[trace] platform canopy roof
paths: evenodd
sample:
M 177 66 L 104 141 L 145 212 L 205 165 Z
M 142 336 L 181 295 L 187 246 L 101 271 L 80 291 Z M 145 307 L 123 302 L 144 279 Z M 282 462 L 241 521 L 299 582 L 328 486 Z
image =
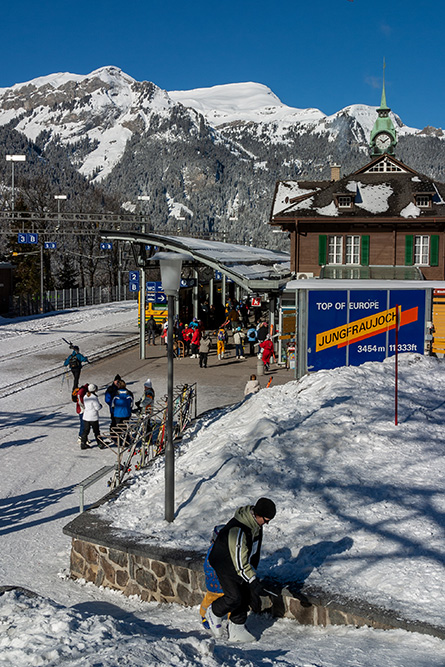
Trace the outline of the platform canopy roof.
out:
M 249 292 L 273 291 L 281 290 L 291 277 L 289 253 L 229 243 L 179 236 L 167 236 L 159 234 L 133 231 L 126 232 L 118 231 L 101 231 L 102 238 L 109 240 L 116 240 L 127 241 L 131 243 L 148 245 L 153 249 L 157 248 L 189 254 L 193 261 L 200 263 L 222 273 Z

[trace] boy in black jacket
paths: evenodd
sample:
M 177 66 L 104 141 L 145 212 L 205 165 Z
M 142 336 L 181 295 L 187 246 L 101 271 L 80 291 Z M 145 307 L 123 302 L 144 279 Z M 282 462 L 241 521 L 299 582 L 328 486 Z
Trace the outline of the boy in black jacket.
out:
M 222 618 L 230 612 L 230 620 L 228 628 L 229 640 L 236 642 L 254 641 L 254 637 L 244 628 L 249 606 L 259 611 L 261 607 L 260 596 L 265 592 L 255 573 L 259 563 L 262 538 L 262 527 L 275 517 L 276 507 L 272 500 L 261 497 L 254 506 L 250 505 L 238 509 L 234 516 L 218 534 L 209 556 L 209 562 L 216 572 L 223 591 L 224 595 L 213 602 L 207 611 L 206 618 L 214 636 L 219 637 L 223 635 Z

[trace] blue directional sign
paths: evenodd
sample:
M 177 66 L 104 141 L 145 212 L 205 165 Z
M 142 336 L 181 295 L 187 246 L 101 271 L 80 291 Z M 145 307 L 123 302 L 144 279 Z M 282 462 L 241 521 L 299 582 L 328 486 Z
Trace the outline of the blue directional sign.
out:
M 149 292 L 155 292 L 157 288 L 157 282 L 155 281 L 150 281 L 146 282 L 146 291 Z
M 19 233 L 18 236 L 18 243 L 23 244 L 27 243 L 27 234 L 21 233 Z
M 215 279 L 217 280 L 221 280 L 222 278 L 222 273 L 219 271 L 215 271 Z
M 163 292 L 156 292 L 156 303 L 161 303 L 159 304 L 166 303 L 167 301 L 167 297 L 165 293 Z
M 101 242 L 100 245 L 100 249 L 105 250 L 111 250 L 112 248 L 112 243 L 110 242 Z
M 44 248 L 47 249 L 56 249 L 57 247 L 57 243 L 55 242 L 44 242 Z
M 139 283 L 131 282 L 129 282 L 129 291 L 132 292 L 138 292 L 139 290 Z

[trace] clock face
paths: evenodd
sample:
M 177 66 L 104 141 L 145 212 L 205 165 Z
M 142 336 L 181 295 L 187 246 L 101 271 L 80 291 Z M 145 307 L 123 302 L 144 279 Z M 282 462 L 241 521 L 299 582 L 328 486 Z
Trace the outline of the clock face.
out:
M 391 143 L 391 138 L 388 134 L 384 133 L 385 134 L 380 134 L 376 137 L 375 142 L 375 144 L 380 150 L 384 150 L 388 149 Z

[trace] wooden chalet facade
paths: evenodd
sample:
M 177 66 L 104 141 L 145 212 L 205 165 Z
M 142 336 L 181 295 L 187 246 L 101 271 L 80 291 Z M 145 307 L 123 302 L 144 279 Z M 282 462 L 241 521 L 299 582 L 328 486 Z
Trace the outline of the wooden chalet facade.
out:
M 431 280 L 445 280 L 445 185 L 417 172 L 397 159 L 381 145 L 383 150 L 359 170 L 341 178 L 339 167 L 331 168 L 332 181 L 280 181 L 276 186 L 270 220 L 271 225 L 289 233 L 291 241 L 291 270 L 297 274 L 336 278 L 371 278 L 373 270 L 380 268 L 382 274 L 389 278 L 412 278 L 416 268 L 419 277 Z

